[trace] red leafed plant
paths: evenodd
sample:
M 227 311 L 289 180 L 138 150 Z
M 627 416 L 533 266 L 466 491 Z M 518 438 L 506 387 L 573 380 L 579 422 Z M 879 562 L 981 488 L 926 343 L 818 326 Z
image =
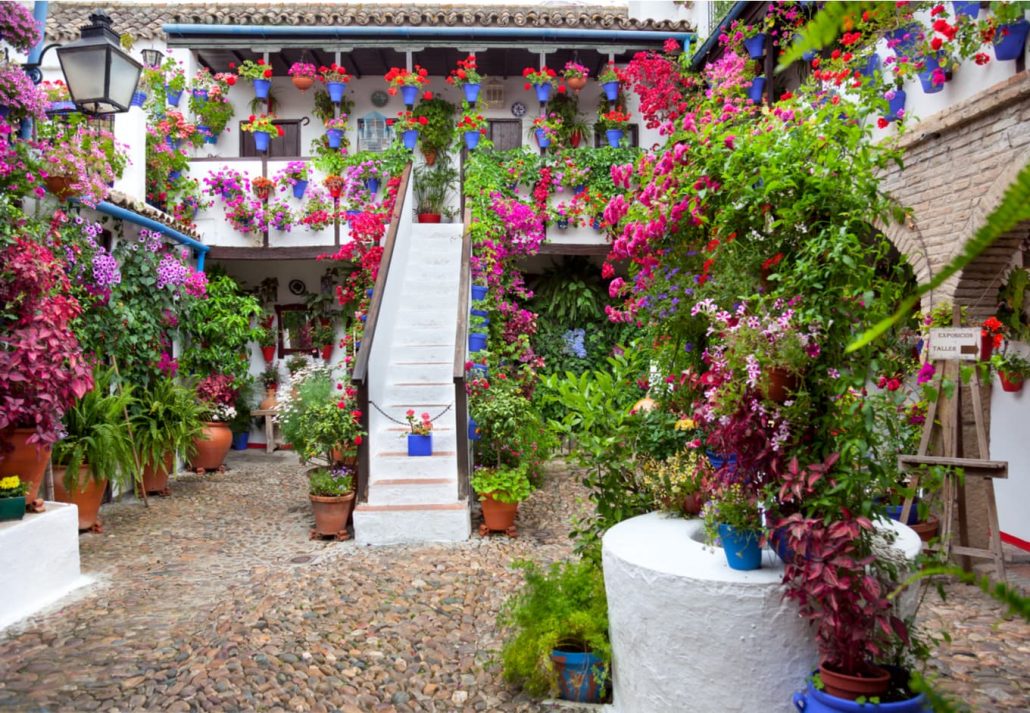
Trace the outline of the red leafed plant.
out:
M 79 302 L 68 294 L 70 287 L 63 265 L 48 248 L 25 238 L 18 238 L 0 254 L 0 306 L 0 332 L 4 346 L 0 351 L 0 433 L 10 427 L 35 428 L 35 433 L 27 440 L 32 443 L 54 443 L 59 439 L 62 428 L 61 421 L 65 411 L 93 387 L 91 366 L 83 354 L 70 324 L 82 312 Z

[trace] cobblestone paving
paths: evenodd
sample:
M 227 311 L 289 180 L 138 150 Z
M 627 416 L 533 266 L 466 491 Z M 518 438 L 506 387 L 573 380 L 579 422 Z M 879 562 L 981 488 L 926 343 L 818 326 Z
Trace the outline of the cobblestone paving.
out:
M 548 562 L 569 555 L 568 524 L 585 499 L 575 479 L 558 466 L 552 469 L 546 485 L 521 507 L 519 539 L 498 536 L 445 546 L 360 548 L 352 543 L 309 542 L 310 512 L 301 468 L 291 454 L 232 453 L 228 473 L 200 477 L 183 473 L 173 481 L 171 498 L 152 498 L 149 510 L 134 501 L 104 506 L 105 533 L 81 536 L 83 571 L 98 578 L 99 584 L 61 608 L 0 635 L 0 709 L 62 711 L 210 710 L 313 711 L 537 711 L 550 709 L 503 684 L 495 657 L 502 641 L 494 622 L 499 605 L 521 580 L 508 564 L 519 557 Z M 1021 623 L 1000 621 L 999 611 L 974 589 L 958 587 L 946 603 L 929 602 L 923 611 L 948 625 L 954 638 L 934 664 L 947 676 L 946 686 L 981 711 L 1025 710 L 1030 676 L 1030 628 Z

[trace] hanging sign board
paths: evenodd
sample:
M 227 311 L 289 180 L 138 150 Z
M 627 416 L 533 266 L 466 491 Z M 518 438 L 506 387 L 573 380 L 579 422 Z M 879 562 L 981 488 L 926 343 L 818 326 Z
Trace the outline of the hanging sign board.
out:
M 980 354 L 981 333 L 978 327 L 968 328 L 931 328 L 929 339 L 929 352 L 928 357 L 930 361 L 948 360 L 969 361 L 976 361 Z

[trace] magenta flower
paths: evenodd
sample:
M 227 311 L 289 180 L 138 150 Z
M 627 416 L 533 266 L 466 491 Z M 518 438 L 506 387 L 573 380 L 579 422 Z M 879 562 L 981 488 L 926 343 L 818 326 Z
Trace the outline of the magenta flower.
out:
M 917 384 L 923 384 L 933 379 L 936 370 L 932 363 L 928 362 L 925 362 L 920 369 L 917 376 Z

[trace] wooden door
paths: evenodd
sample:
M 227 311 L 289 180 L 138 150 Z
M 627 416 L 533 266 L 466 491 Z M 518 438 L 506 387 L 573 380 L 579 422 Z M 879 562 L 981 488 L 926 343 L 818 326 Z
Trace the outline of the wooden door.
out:
M 494 149 L 501 151 L 522 147 L 522 121 L 518 119 L 504 119 L 502 120 L 489 120 L 488 136 L 494 145 Z

